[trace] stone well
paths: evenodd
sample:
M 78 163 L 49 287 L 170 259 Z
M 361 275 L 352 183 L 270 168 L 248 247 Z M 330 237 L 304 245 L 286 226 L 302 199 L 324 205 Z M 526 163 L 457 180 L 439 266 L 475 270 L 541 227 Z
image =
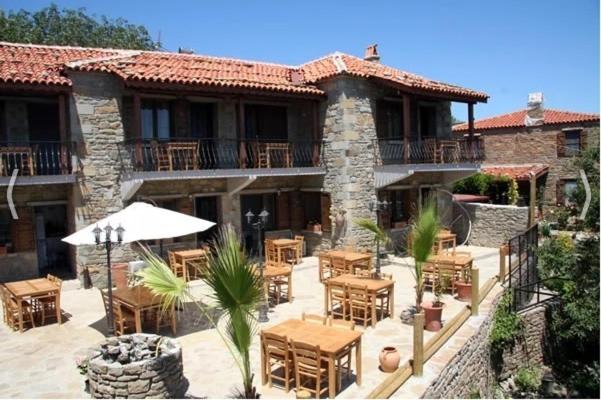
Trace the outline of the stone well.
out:
M 156 335 L 142 334 L 134 334 L 109 338 L 99 347 L 89 359 L 87 376 L 89 380 L 90 395 L 95 398 L 183 398 L 188 388 L 188 382 L 183 373 L 182 353 L 181 346 L 174 340 Z

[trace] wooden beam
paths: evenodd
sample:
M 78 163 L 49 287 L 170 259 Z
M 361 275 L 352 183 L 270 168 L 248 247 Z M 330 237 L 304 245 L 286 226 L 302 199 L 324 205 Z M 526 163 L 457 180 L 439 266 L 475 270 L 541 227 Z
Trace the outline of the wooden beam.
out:
M 135 138 L 139 140 L 142 139 L 141 124 L 141 97 L 139 93 L 133 93 L 133 119 L 132 124 L 133 134 Z
M 246 140 L 245 120 L 245 116 L 244 103 L 243 99 L 239 96 L 237 103 L 237 135 L 239 142 L 239 168 L 245 168 L 247 162 L 246 145 L 245 138 Z
M 403 145 L 403 155 L 404 163 L 407 163 L 409 159 L 409 145 L 410 141 L 411 121 L 411 104 L 409 95 L 403 95 Z
M 529 225 L 530 227 L 534 225 L 536 221 L 535 222 L 536 215 L 535 210 L 536 212 L 537 195 L 536 184 L 537 180 L 536 176 L 533 172 L 530 177 L 530 191 L 529 214 Z
M 425 316 L 422 312 L 414 315 L 413 338 L 413 375 L 419 377 L 423 375 L 424 353 L 424 328 Z
M 468 131 L 469 139 L 472 140 L 474 135 L 474 103 L 468 103 Z
M 475 266 L 471 270 L 471 281 L 472 285 L 471 298 L 471 316 L 478 316 L 479 310 L 480 297 L 479 282 L 479 268 Z

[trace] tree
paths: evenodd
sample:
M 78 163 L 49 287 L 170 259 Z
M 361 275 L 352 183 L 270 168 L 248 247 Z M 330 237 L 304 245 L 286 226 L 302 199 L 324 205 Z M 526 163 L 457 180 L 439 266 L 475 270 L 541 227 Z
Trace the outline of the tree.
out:
M 56 45 L 65 45 L 89 47 L 134 49 L 143 50 L 153 50 L 159 48 L 159 44 L 152 40 L 145 26 L 132 24 L 122 18 L 112 19 L 105 16 L 98 18 L 86 14 L 85 8 L 73 9 L 59 9 L 55 3 L 38 11 L 32 12 L 22 9 L 18 11 L 8 11 L 0 10 L 0 40 L 11 42 Z
M 586 215 L 584 219 L 584 227 L 599 232 L 599 220 L 600 216 L 599 212 L 600 202 L 600 182 L 599 159 L 600 152 L 598 147 L 591 147 L 584 151 L 575 161 L 575 165 L 584 171 L 587 177 L 591 192 L 591 201 Z M 571 198 L 577 205 L 580 211 L 585 203 L 586 195 L 586 191 L 582 179 L 579 177 L 576 190 L 571 194 Z
M 373 234 L 373 238 L 376 245 L 376 273 L 379 278 L 380 275 L 380 261 L 380 244 L 386 245 L 390 242 L 390 238 L 383 229 L 379 227 L 377 223 L 367 218 L 360 218 L 355 221 L 355 224 L 361 228 Z

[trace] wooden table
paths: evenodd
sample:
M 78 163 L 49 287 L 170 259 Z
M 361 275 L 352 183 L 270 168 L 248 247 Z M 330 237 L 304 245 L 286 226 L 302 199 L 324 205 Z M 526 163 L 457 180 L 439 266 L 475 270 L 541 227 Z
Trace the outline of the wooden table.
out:
M 159 310 L 161 306 L 161 297 L 153 294 L 151 290 L 144 286 L 136 286 L 112 290 L 113 298 L 122 303 L 126 307 L 132 310 L 135 316 L 135 327 L 137 333 L 142 333 L 142 322 L 141 315 L 143 311 L 152 310 Z M 175 310 L 172 308 L 171 328 L 174 335 L 176 334 L 176 329 Z
M 457 270 L 461 270 L 472 267 L 474 258 L 468 255 L 448 254 L 436 254 L 438 255 L 433 255 L 428 258 L 428 262 L 434 263 L 438 263 L 453 264 Z
M 372 254 L 368 253 L 363 253 L 346 251 L 342 250 L 331 250 L 324 254 L 330 257 L 337 257 L 344 258 L 346 262 L 346 266 L 350 275 L 355 273 L 354 269 L 357 264 L 362 264 L 362 265 L 366 262 L 368 263 L 371 271 L 371 266 Z
M 267 298 L 269 291 L 269 284 L 270 280 L 280 277 L 284 277 L 288 279 L 288 302 L 292 302 L 292 268 L 288 266 L 277 266 L 269 265 L 264 268 L 263 272 L 264 282 L 264 292 L 267 300 L 269 299 Z M 260 274 L 260 271 L 257 266 L 254 270 L 256 274 Z
M 454 254 L 456 250 L 456 241 L 457 235 L 449 232 L 441 232 L 436 235 L 436 241 L 435 241 L 437 248 L 437 253 L 441 253 L 445 245 L 450 244 L 452 247 L 452 253 Z
M 19 331 L 23 333 L 23 311 L 22 306 L 23 300 L 29 299 L 32 300 L 35 296 L 50 295 L 55 295 L 56 315 L 59 326 L 62 322 L 61 319 L 60 296 L 60 286 L 57 284 L 45 278 L 37 278 L 39 279 L 26 280 L 6 283 L 5 286 L 16 299 L 18 307 L 19 327 Z
M 188 268 L 187 262 L 192 261 L 196 261 L 206 257 L 206 249 L 192 249 L 188 250 L 174 251 L 173 253 L 177 262 L 181 264 L 183 269 L 183 277 L 186 282 L 189 281 Z
M 356 373 L 356 381 L 357 385 L 361 385 L 361 378 L 362 374 L 361 365 L 361 339 L 362 333 L 359 331 L 339 328 L 316 324 L 295 319 L 290 319 L 263 331 L 265 332 L 285 336 L 290 340 L 302 342 L 315 346 L 319 346 L 322 353 L 328 357 L 328 375 L 329 397 L 334 398 L 336 394 L 336 385 L 337 381 L 336 372 L 336 359 L 338 355 L 345 351 L 346 347 L 355 347 L 356 355 L 355 359 Z M 267 380 L 266 371 L 266 357 L 262 349 L 261 351 L 261 366 L 262 384 L 265 385 Z M 264 346 L 261 342 L 261 350 Z
M 376 298 L 377 294 L 385 290 L 388 291 L 389 300 L 388 304 L 389 308 L 389 315 L 391 319 L 394 318 L 394 280 L 370 278 L 363 277 L 350 274 L 346 274 L 331 278 L 328 282 L 340 284 L 356 285 L 363 286 L 367 286 L 368 295 L 370 295 L 372 304 L 372 319 L 371 317 L 372 326 L 376 325 L 377 318 L 376 307 Z M 329 311 L 329 297 L 327 292 L 328 288 L 326 283 L 325 288 L 325 297 L 324 302 L 326 313 Z
M 282 255 L 283 250 L 289 250 L 294 252 L 297 264 L 300 260 L 299 248 L 300 242 L 299 240 L 287 239 L 274 239 L 273 243 L 276 249 L 277 255 L 277 262 L 283 262 Z

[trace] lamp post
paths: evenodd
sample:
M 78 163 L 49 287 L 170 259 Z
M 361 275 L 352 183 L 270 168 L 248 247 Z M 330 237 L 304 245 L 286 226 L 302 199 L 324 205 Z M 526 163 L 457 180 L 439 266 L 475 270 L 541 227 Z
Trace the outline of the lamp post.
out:
M 370 211 L 375 211 L 377 219 L 375 223 L 379 223 L 380 219 L 380 212 L 387 210 L 391 202 L 385 201 L 381 201 L 377 200 L 375 201 L 370 201 L 369 206 Z M 379 239 L 376 239 L 376 277 L 380 278 L 381 274 L 380 250 L 380 244 Z
M 95 241 L 97 245 L 104 243 L 107 255 L 107 262 L 108 300 L 109 302 L 107 316 L 108 331 L 109 335 L 114 335 L 114 326 L 113 322 L 114 318 L 113 311 L 112 283 L 111 268 L 111 255 L 112 245 L 111 234 L 114 229 L 117 235 L 117 243 L 121 245 L 123 238 L 123 232 L 126 230 L 120 225 L 115 229 L 109 223 L 103 230 L 97 225 L 93 230 Z M 101 239 L 101 234 L 104 229 L 105 235 L 104 240 Z
M 263 287 L 261 297 L 261 301 L 259 305 L 259 315 L 258 322 L 269 322 L 268 313 L 268 305 L 266 299 L 267 293 L 265 293 L 264 274 L 264 266 L 262 258 L 263 249 L 262 242 L 262 233 L 268 221 L 269 213 L 264 209 L 259 214 L 257 219 L 255 215 L 250 209 L 245 215 L 248 223 L 256 230 L 258 243 L 257 244 L 259 259 L 259 268 L 262 285 Z

